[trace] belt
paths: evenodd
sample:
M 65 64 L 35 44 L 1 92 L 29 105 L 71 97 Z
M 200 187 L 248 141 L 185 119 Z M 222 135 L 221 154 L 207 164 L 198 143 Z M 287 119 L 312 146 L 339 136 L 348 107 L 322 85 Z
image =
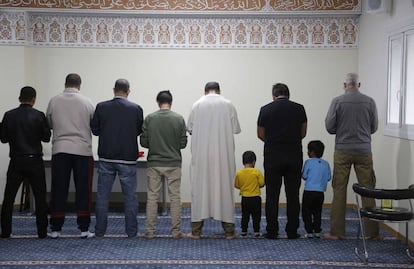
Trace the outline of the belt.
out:
M 13 156 L 10 158 L 42 158 L 42 155 L 19 155 L 17 156 Z

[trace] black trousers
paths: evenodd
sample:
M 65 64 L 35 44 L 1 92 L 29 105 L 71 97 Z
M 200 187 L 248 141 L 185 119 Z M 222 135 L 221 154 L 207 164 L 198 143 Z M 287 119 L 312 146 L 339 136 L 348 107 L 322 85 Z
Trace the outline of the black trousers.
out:
M 35 203 L 35 207 L 36 221 L 38 236 L 42 238 L 47 236 L 47 228 L 48 222 L 47 215 L 48 211 L 46 199 L 46 193 L 45 170 L 43 160 L 41 157 L 19 157 L 17 158 L 12 158 L 10 161 L 7 173 L 7 178 L 1 214 L 1 220 L 2 236 L 6 237 L 10 236 L 12 229 L 12 217 L 15 197 L 23 180 L 27 180 L 33 192 Z
M 314 232 L 319 234 L 321 231 L 321 220 L 322 208 L 324 200 L 324 193 L 316 191 L 307 191 L 305 190 L 303 194 L 302 205 L 302 217 L 305 227 L 306 232 L 309 234 Z
M 241 201 L 242 217 L 241 222 L 241 226 L 242 232 L 247 232 L 250 216 L 252 217 L 253 227 L 255 233 L 256 233 L 260 232 L 261 210 L 261 203 L 262 201 L 260 196 L 256 196 L 252 197 L 242 197 Z
M 301 171 L 303 162 L 302 153 L 279 152 L 270 156 L 265 154 L 264 162 L 266 193 L 266 201 L 265 208 L 267 225 L 266 230 L 269 235 L 278 235 L 279 226 L 278 219 L 279 199 L 282 182 L 284 183 L 285 191 L 287 201 L 287 223 L 285 229 L 288 236 L 296 236 L 299 225 L 300 204 L 299 193 L 301 182 Z
M 92 190 L 93 168 L 93 156 L 85 156 L 63 153 L 59 153 L 52 156 L 52 173 L 51 196 L 50 206 L 51 212 L 50 222 L 52 231 L 61 231 L 63 225 L 65 220 L 67 200 L 71 175 L 72 171 L 74 180 L 76 192 L 76 198 L 75 198 L 78 228 L 83 232 L 89 230 L 92 201 Z

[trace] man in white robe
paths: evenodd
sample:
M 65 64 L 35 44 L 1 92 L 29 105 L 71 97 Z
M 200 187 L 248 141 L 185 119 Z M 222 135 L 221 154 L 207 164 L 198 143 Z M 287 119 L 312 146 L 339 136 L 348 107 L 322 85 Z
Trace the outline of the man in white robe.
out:
M 190 172 L 192 191 L 192 207 L 191 211 L 192 225 L 192 231 L 189 237 L 199 240 L 204 219 L 212 218 L 221 221 L 225 233 L 226 239 L 234 239 L 234 199 L 233 195 L 234 179 L 236 169 L 234 152 L 235 150 L 234 139 L 234 135 L 241 132 L 236 110 L 232 103 L 220 95 L 220 88 L 218 82 L 208 82 L 205 87 L 205 95 L 195 102 L 189 117 L 187 129 L 191 135 L 191 150 L 192 156 Z

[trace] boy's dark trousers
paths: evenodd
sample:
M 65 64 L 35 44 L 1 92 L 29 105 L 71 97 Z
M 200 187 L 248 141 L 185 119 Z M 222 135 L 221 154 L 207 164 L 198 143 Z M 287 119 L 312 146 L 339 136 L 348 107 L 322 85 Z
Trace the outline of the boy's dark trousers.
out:
M 241 222 L 241 226 L 242 232 L 247 232 L 250 215 L 252 216 L 253 228 L 255 233 L 261 232 L 260 231 L 261 209 L 261 204 L 262 204 L 260 196 L 249 197 L 245 197 L 243 196 L 241 200 L 242 216 Z
M 313 232 L 317 233 L 321 233 L 321 220 L 322 208 L 324 200 L 324 193 L 317 191 L 307 191 L 305 190 L 303 194 L 302 205 L 302 217 L 305 227 L 305 229 L 308 234 L 312 234 Z

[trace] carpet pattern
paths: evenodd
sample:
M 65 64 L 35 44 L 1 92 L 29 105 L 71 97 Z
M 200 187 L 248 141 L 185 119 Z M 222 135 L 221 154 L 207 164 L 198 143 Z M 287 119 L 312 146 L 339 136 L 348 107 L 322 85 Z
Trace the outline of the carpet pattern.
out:
M 250 236 L 237 238 L 232 240 L 225 240 L 220 222 L 212 220 L 205 221 L 201 240 L 183 239 L 171 239 L 170 216 L 159 216 L 156 239 L 146 239 L 142 237 L 128 238 L 124 234 L 124 218 L 122 213 L 110 213 L 107 233 L 104 238 L 80 239 L 75 215 L 68 215 L 62 231 L 62 237 L 58 239 L 36 239 L 35 217 L 23 214 L 15 214 L 13 220 L 13 236 L 9 239 L 0 239 L 0 268 L 168 268 L 305 268 L 414 268 L 414 263 L 405 254 L 405 246 L 383 230 L 384 241 L 369 241 L 370 264 L 363 264 L 354 253 L 356 231 L 358 226 L 357 214 L 350 209 L 347 213 L 347 240 L 303 239 L 304 232 L 302 223 L 299 232 L 303 238 L 289 241 L 283 233 L 280 239 L 272 240 Z M 190 208 L 183 208 L 182 228 L 183 232 L 190 232 Z M 138 217 L 139 233 L 145 233 L 145 212 L 140 212 Z M 329 228 L 329 210 L 324 210 L 322 227 L 326 233 Z M 286 225 L 285 210 L 281 209 L 280 214 L 280 231 Z M 240 232 L 240 210 L 236 208 L 236 222 L 237 232 Z M 266 231 L 264 217 L 261 223 L 262 232 Z M 93 217 L 91 227 L 92 231 L 95 221 Z

